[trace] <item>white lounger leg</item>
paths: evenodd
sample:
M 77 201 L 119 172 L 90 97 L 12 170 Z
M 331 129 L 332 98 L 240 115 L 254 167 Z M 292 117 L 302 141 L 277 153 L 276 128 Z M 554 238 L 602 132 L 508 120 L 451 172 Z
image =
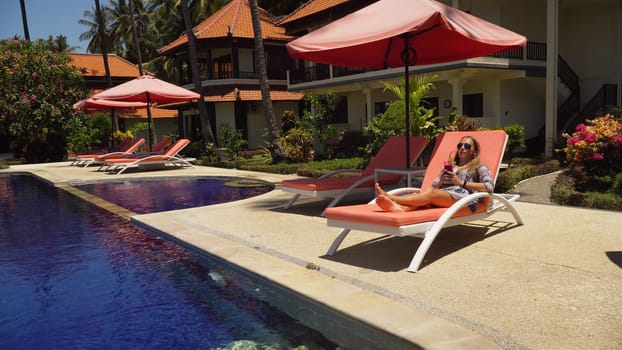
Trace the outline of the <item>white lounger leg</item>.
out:
M 329 248 L 326 254 L 330 256 L 334 255 L 334 254 L 339 247 L 342 242 L 349 233 L 352 230 L 345 228 L 344 228 L 335 239 Z
M 518 198 L 518 196 L 513 196 L 509 197 L 513 200 L 508 200 L 504 194 L 493 194 L 493 199 L 498 200 L 503 204 L 505 208 L 502 210 L 508 211 L 512 214 L 514 218 L 518 225 L 523 225 L 524 223 L 521 216 L 520 216 L 518 212 L 513 205 L 512 202 Z
M 295 194 L 290 200 L 284 207 L 284 209 L 289 209 L 293 204 L 300 196 L 300 194 Z

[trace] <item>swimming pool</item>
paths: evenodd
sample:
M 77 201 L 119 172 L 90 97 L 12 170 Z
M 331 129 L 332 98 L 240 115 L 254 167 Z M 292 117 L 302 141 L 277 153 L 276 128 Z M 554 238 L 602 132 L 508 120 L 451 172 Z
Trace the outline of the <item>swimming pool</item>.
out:
M 100 181 L 92 183 L 77 183 L 72 185 L 77 188 L 137 213 L 142 214 L 210 205 L 244 199 L 263 194 L 273 190 L 274 186 L 270 183 L 258 180 L 235 177 L 225 177 L 212 176 L 208 177 L 180 177 L 132 179 L 112 181 Z
M 214 349 L 249 342 L 261 347 L 272 343 L 287 348 L 306 345 L 310 348 L 334 349 L 338 347 L 318 333 L 302 325 L 258 298 L 260 287 L 204 257 L 196 255 L 172 243 L 140 229 L 121 218 L 81 200 L 66 192 L 47 185 L 29 176 L 0 176 L 0 301 L 0 349 L 62 349 L 66 348 L 107 349 L 143 348 L 156 349 Z

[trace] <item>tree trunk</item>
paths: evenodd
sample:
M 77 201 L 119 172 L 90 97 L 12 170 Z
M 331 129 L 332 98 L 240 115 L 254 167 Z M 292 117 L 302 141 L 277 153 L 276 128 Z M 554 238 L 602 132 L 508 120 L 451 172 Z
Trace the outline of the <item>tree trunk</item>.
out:
M 200 79 L 197 55 L 196 38 L 192 29 L 192 22 L 189 8 L 186 0 L 180 0 L 181 7 L 188 39 L 189 57 L 193 82 L 196 92 L 200 94 L 200 97 L 198 101 L 198 105 L 202 132 L 204 141 L 214 143 L 215 146 L 218 146 L 212 131 L 207 112 L 207 108 L 205 103 Z
M 106 76 L 107 86 L 112 88 L 112 83 L 110 69 L 108 61 L 106 44 L 107 38 L 105 32 L 105 23 L 99 0 L 95 0 L 96 13 L 98 26 L 98 31 L 100 38 L 100 43 L 104 66 Z M 119 129 L 118 119 L 114 108 L 111 109 L 111 113 L 112 133 Z M 111 142 L 114 143 L 114 138 L 111 134 Z
M 270 96 L 269 82 L 267 72 L 267 65 L 264 48 L 261 29 L 261 24 L 257 0 L 249 0 L 254 34 L 256 61 L 260 87 L 261 91 L 264 114 L 268 128 L 268 135 L 269 149 L 274 163 L 283 159 L 283 151 L 280 142 L 280 127 L 277 125 L 273 107 Z
M 25 41 L 30 41 L 29 29 L 27 19 L 27 14 L 24 0 L 20 0 L 21 13 L 23 26 Z

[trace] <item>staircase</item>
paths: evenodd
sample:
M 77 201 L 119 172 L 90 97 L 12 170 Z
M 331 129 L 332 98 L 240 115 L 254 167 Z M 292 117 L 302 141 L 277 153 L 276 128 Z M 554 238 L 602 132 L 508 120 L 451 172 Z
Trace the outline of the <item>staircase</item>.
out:
M 557 116 L 557 120 L 558 132 L 565 130 L 565 126 L 568 125 L 571 121 L 576 119 L 579 114 L 580 106 L 580 95 L 579 80 L 578 76 L 561 56 L 558 56 L 558 76 L 563 84 L 570 90 L 570 94 L 562 104 L 558 107 Z
M 604 84 L 599 90 L 578 114 L 568 120 L 567 123 L 561 126 L 561 130 L 569 133 L 573 132 L 578 124 L 586 119 L 593 119 L 610 112 L 616 106 L 617 94 L 617 84 Z

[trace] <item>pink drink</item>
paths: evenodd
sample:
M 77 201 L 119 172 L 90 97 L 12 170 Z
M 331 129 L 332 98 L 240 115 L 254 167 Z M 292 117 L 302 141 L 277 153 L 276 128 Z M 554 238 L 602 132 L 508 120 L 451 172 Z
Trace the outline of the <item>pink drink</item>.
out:
M 453 171 L 453 167 L 451 162 L 449 161 L 444 161 L 444 169 L 447 171 L 451 172 Z

